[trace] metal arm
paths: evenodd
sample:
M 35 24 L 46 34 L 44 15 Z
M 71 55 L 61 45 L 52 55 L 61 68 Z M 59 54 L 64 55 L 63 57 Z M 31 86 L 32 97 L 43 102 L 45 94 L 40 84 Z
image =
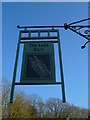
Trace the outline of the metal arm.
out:
M 90 18 L 88 18 L 86 19 L 81 20 L 74 22 L 73 22 L 69 24 L 66 23 L 62 26 L 19 26 L 18 24 L 17 28 L 19 29 L 23 29 L 27 30 L 28 29 L 40 28 L 44 29 L 42 28 L 49 28 L 53 30 L 56 28 L 64 28 L 66 31 L 68 29 L 72 31 L 81 36 L 87 40 L 89 40 L 81 47 L 82 49 L 85 48 L 85 45 L 90 42 L 90 29 L 89 31 L 90 25 L 77 25 L 75 24 L 81 23 L 87 21 L 89 21 L 90 19 Z M 81 31 L 81 29 L 87 29 L 83 31 L 85 32 L 83 34 Z
M 89 21 L 90 19 L 90 18 L 85 19 L 81 20 L 80 20 L 76 22 L 70 23 L 68 26 L 66 22 L 64 25 L 65 26 L 65 30 L 70 29 L 72 31 L 85 38 L 88 40 L 83 46 L 80 47 L 83 49 L 84 49 L 87 43 L 88 44 L 90 41 L 90 28 L 89 30 L 90 26 L 90 25 L 86 26 L 84 25 L 83 27 L 82 25 L 78 26 L 70 26 L 72 25 L 86 21 Z M 88 28 L 86 31 L 85 29 L 83 34 L 80 30 L 84 28 Z

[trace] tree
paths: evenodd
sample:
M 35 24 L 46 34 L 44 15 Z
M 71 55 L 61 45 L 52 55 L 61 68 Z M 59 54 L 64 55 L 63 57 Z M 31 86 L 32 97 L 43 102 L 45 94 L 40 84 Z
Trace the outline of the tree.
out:
M 36 94 L 32 94 L 31 96 L 30 94 L 30 101 L 33 107 L 36 108 L 37 112 L 37 117 L 44 117 L 44 109 L 45 111 L 44 105 L 45 107 L 43 100 L 42 102 L 42 98 Z
M 67 104 L 69 103 L 63 103 L 60 99 L 52 98 L 48 98 L 50 99 L 46 101 L 46 108 L 47 106 L 46 113 L 46 117 L 53 118 L 67 118 L 65 117 L 72 118 L 87 118 L 88 116 L 88 111 L 85 109 L 80 109 L 80 108 L 73 105 Z
M 79 117 L 84 118 L 88 118 L 88 110 L 84 108 L 83 108 L 80 110 L 81 116 Z
M 32 106 L 30 101 L 27 102 L 23 97 L 21 94 L 21 96 L 19 95 L 15 95 L 15 98 L 13 104 L 8 103 L 7 109 L 9 110 L 7 111 L 11 111 L 7 113 L 9 113 L 9 117 L 12 118 L 36 118 L 36 112 L 37 112 L 35 108 L 32 107 L 34 106 Z
M 11 103 L 9 103 L 10 97 L 10 87 L 11 89 L 10 85 L 11 86 L 9 82 L 5 79 L 3 79 L 3 87 L 2 91 L 3 89 L 2 102 L 2 109 L 3 107 L 2 112 L 2 118 L 36 118 L 37 111 L 36 108 L 34 108 L 31 104 L 30 100 L 28 99 L 27 101 L 24 96 L 27 96 L 23 93 L 25 92 L 22 92 L 18 90 L 16 91 L 19 91 L 17 94 L 15 90 L 15 94 L 14 101 L 11 105 Z
M 8 114 L 7 107 L 8 101 L 9 103 L 10 93 L 10 83 L 5 79 L 7 78 L 3 78 L 2 83 L 2 118 L 7 118 Z
M 46 101 L 46 106 L 47 110 L 46 111 L 46 115 L 50 115 L 48 116 L 54 118 L 52 117 L 57 118 L 58 118 L 60 111 L 62 107 L 62 101 L 56 98 L 48 98 L 50 99 Z
M 2 118 L 66 118 L 68 115 L 68 118 L 87 118 L 88 116 L 88 110 L 83 108 L 83 109 L 80 108 L 73 105 L 71 105 L 67 103 L 63 103 L 60 99 L 54 98 L 50 98 L 44 102 L 43 101 L 41 97 L 35 94 L 33 94 L 29 96 L 28 96 L 23 92 L 17 89 L 18 90 L 15 90 L 14 98 L 14 102 L 12 103 L 13 104 L 9 103 L 10 97 L 10 92 L 11 86 L 9 82 L 10 81 L 7 81 L 4 77 L 2 85 L 2 92 L 3 90 L 2 95 Z M 1 90 L 1 86 L 0 88 Z

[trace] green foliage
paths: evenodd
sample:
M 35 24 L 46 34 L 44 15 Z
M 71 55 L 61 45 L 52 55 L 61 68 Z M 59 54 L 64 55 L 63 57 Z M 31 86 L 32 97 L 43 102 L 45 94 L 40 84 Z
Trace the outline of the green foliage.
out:
M 87 118 L 88 116 L 88 110 L 86 109 L 82 109 L 73 105 L 71 105 L 67 103 L 63 103 L 60 99 L 54 98 L 50 98 L 44 102 L 43 101 L 41 97 L 35 94 L 33 94 L 29 96 L 25 95 L 25 93 L 20 91 L 21 90 L 16 90 L 15 93 L 14 100 L 13 104 L 11 104 L 9 103 L 10 95 L 10 88 L 11 90 L 10 86 L 11 86 L 9 82 L 5 79 L 3 79 L 3 85 L 2 83 L 3 90 L 2 88 L 3 93 L 2 98 L 2 118 L 66 118 L 68 115 L 68 118 Z M 18 92 L 19 91 L 21 92 Z

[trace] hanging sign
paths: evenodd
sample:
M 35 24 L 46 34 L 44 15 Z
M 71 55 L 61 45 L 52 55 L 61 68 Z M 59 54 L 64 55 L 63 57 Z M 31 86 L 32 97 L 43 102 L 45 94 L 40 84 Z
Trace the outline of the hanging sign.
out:
M 22 66 L 21 73 L 21 77 L 20 82 L 23 83 L 46 83 L 55 82 L 55 68 L 54 53 L 54 46 L 53 42 L 33 42 L 31 43 L 25 43 L 24 48 L 23 57 Z

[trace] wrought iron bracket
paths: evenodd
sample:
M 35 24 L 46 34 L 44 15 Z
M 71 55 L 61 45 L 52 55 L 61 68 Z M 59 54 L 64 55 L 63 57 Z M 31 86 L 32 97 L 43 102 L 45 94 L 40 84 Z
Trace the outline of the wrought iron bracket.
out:
M 88 24 L 90 19 L 90 18 L 86 19 L 85 19 L 75 22 L 69 24 L 65 23 L 64 26 L 65 30 L 69 29 L 79 35 L 87 39 L 87 42 L 82 46 L 81 47 L 82 49 L 85 48 L 86 44 L 90 42 L 90 28 L 89 30 L 90 26 L 90 25 L 75 25 L 78 23 L 85 22 L 83 21 L 88 21 Z M 83 31 L 84 32 L 81 31 L 82 29 Z M 73 26 L 72 27 L 72 25 L 73 25 Z
M 81 20 L 74 22 L 73 22 L 69 24 L 66 23 L 62 26 L 19 26 L 18 24 L 17 28 L 20 29 L 25 29 L 23 30 L 32 29 L 36 28 L 34 29 L 38 28 L 37 29 L 39 28 L 43 29 L 44 28 L 48 28 L 54 30 L 56 28 L 64 28 L 66 31 L 68 29 L 72 31 L 81 36 L 87 40 L 86 43 L 82 46 L 81 47 L 82 49 L 85 48 L 86 44 L 90 42 L 90 27 L 89 22 L 90 24 L 89 20 L 90 22 L 90 18 L 85 19 Z M 88 25 L 77 25 L 75 24 L 86 22 L 84 21 L 88 21 Z

